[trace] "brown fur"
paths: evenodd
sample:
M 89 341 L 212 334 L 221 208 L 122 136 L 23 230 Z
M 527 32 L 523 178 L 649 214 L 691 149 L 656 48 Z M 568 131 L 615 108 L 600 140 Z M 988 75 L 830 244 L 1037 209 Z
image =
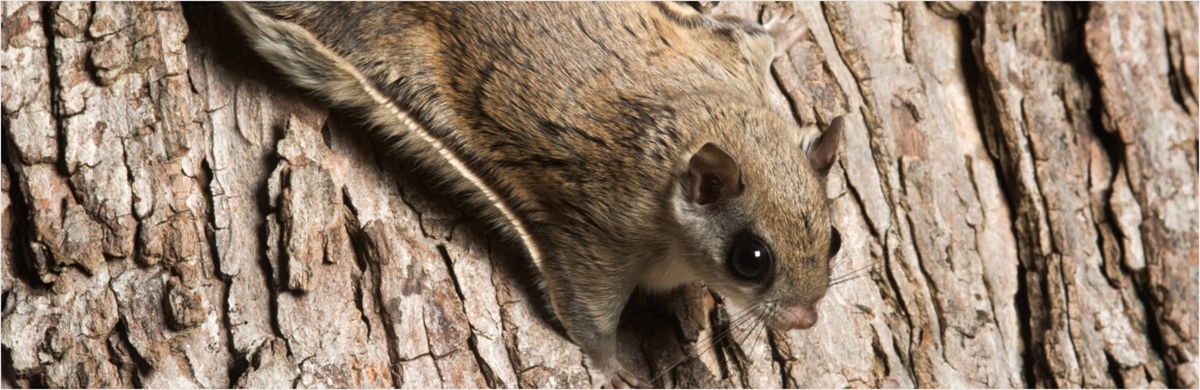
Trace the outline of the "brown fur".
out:
M 540 271 L 553 311 L 603 374 L 618 372 L 613 344 L 619 314 L 635 286 L 661 291 L 697 279 L 744 307 L 767 301 L 773 309 L 762 311 L 774 324 L 786 323 L 790 308 L 813 308 L 828 287 L 831 229 L 823 176 L 835 159 L 841 121 L 805 151 L 797 143 L 798 126 L 769 109 L 765 91 L 774 38 L 794 41 L 798 35 L 727 16 L 716 20 L 675 4 L 611 3 L 274 3 L 257 5 L 232 4 L 228 7 L 254 48 L 291 80 L 335 105 L 355 110 L 397 143 L 397 147 L 438 170 L 459 189 L 487 208 L 497 225 L 523 241 Z M 770 247 L 777 261 L 767 279 L 753 283 L 731 276 L 725 260 L 735 234 L 751 231 Z

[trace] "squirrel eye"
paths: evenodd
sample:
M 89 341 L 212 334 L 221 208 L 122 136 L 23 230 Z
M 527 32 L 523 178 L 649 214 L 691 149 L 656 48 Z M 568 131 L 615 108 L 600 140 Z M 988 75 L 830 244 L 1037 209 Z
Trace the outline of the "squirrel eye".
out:
M 734 273 L 740 278 L 753 280 L 762 278 L 770 268 L 772 264 L 772 256 L 768 247 L 759 240 L 752 236 L 740 236 L 735 239 L 729 252 L 728 265 Z
M 835 227 L 831 227 L 831 233 L 832 237 L 829 252 L 829 257 L 831 258 L 835 256 L 839 252 L 840 248 L 841 240 L 839 231 Z

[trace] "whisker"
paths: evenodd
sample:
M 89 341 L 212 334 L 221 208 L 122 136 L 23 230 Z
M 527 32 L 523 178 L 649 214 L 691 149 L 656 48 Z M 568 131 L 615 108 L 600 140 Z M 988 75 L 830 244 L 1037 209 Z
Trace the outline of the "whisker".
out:
M 852 270 L 846 273 L 831 278 L 830 286 L 840 284 L 869 274 L 874 269 L 875 265 L 874 263 Z
M 764 303 L 757 303 L 731 316 L 725 329 L 715 334 L 710 335 L 707 342 L 701 339 L 696 341 L 696 343 L 704 342 L 704 345 L 700 348 L 695 349 L 682 358 L 672 364 L 650 379 L 650 383 L 654 383 L 683 363 L 689 360 L 711 352 L 717 345 L 725 341 L 732 333 L 733 329 L 748 321 L 755 319 L 755 310 Z
M 831 263 L 830 269 L 836 269 L 843 265 L 847 263 L 848 259 L 848 256 L 838 256 L 837 260 L 832 264 Z
M 770 305 L 765 305 L 766 311 L 762 317 L 764 319 L 755 323 L 747 333 L 745 339 L 741 341 L 750 341 L 756 344 L 759 338 L 758 334 L 767 328 L 768 321 L 773 320 L 775 315 L 777 315 L 777 305 L 769 304 Z M 751 344 L 747 350 L 753 351 L 758 346 L 755 344 Z
M 860 277 L 867 275 L 871 273 L 872 269 L 868 267 L 868 268 L 859 269 L 837 277 L 830 280 L 836 282 L 841 282 L 852 279 Z
M 756 309 L 763 305 L 765 303 L 757 303 L 737 313 L 729 322 L 725 330 L 711 339 L 712 342 L 706 345 L 706 349 L 700 350 L 704 353 L 711 351 L 717 344 L 726 340 L 732 334 L 733 330 L 739 328 L 748 321 L 753 321 L 756 317 Z
M 869 275 L 869 273 L 864 273 L 856 275 L 851 275 L 841 279 L 831 281 L 829 286 L 831 287 L 835 286 L 855 280 L 859 279 L 862 277 Z
M 752 357 L 756 355 L 758 348 L 769 344 L 767 340 L 770 324 L 777 320 L 780 312 L 779 305 L 774 302 L 763 305 L 765 312 L 759 317 L 763 320 L 756 322 L 745 334 L 745 337 L 739 343 L 739 353 L 738 358 L 741 360 L 740 365 L 747 366 L 752 361 Z
M 729 344 L 726 345 L 729 349 L 731 363 L 739 366 L 743 366 L 750 360 L 748 356 L 752 356 L 754 350 L 757 346 L 758 335 L 762 329 L 765 329 L 777 305 L 772 302 L 768 302 L 756 306 L 756 308 L 761 308 L 762 313 L 754 318 L 761 319 L 750 324 L 749 329 L 741 329 L 745 322 L 738 324 L 738 337 L 734 337 Z
M 759 329 L 756 333 L 761 333 L 761 335 L 755 337 L 755 343 L 766 343 L 767 341 L 768 334 L 770 330 L 770 324 L 765 320 L 760 322 Z M 775 316 L 778 315 L 778 305 L 771 305 L 771 313 L 763 318 L 771 321 L 775 321 Z M 755 349 L 760 345 L 753 345 L 751 349 Z

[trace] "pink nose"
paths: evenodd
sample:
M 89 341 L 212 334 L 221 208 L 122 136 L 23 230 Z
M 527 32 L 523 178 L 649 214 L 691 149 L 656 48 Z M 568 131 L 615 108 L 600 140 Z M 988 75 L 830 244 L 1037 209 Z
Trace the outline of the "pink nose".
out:
M 786 308 L 782 319 L 784 323 L 790 329 L 808 329 L 815 325 L 818 319 L 818 313 L 815 304 L 810 304 Z

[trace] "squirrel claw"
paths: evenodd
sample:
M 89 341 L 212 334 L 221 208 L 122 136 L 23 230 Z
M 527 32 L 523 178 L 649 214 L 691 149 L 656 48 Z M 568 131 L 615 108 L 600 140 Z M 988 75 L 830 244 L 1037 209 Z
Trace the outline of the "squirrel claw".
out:
M 610 381 L 612 382 L 606 387 L 615 389 L 622 388 L 652 388 L 652 385 L 635 374 L 623 369 L 619 369 L 614 372 Z
M 799 16 L 793 11 L 789 9 L 767 9 L 767 20 L 763 25 L 769 34 L 773 37 L 775 46 L 775 57 L 780 57 L 792 46 L 802 39 L 811 34 L 808 28 L 800 25 L 801 21 Z

